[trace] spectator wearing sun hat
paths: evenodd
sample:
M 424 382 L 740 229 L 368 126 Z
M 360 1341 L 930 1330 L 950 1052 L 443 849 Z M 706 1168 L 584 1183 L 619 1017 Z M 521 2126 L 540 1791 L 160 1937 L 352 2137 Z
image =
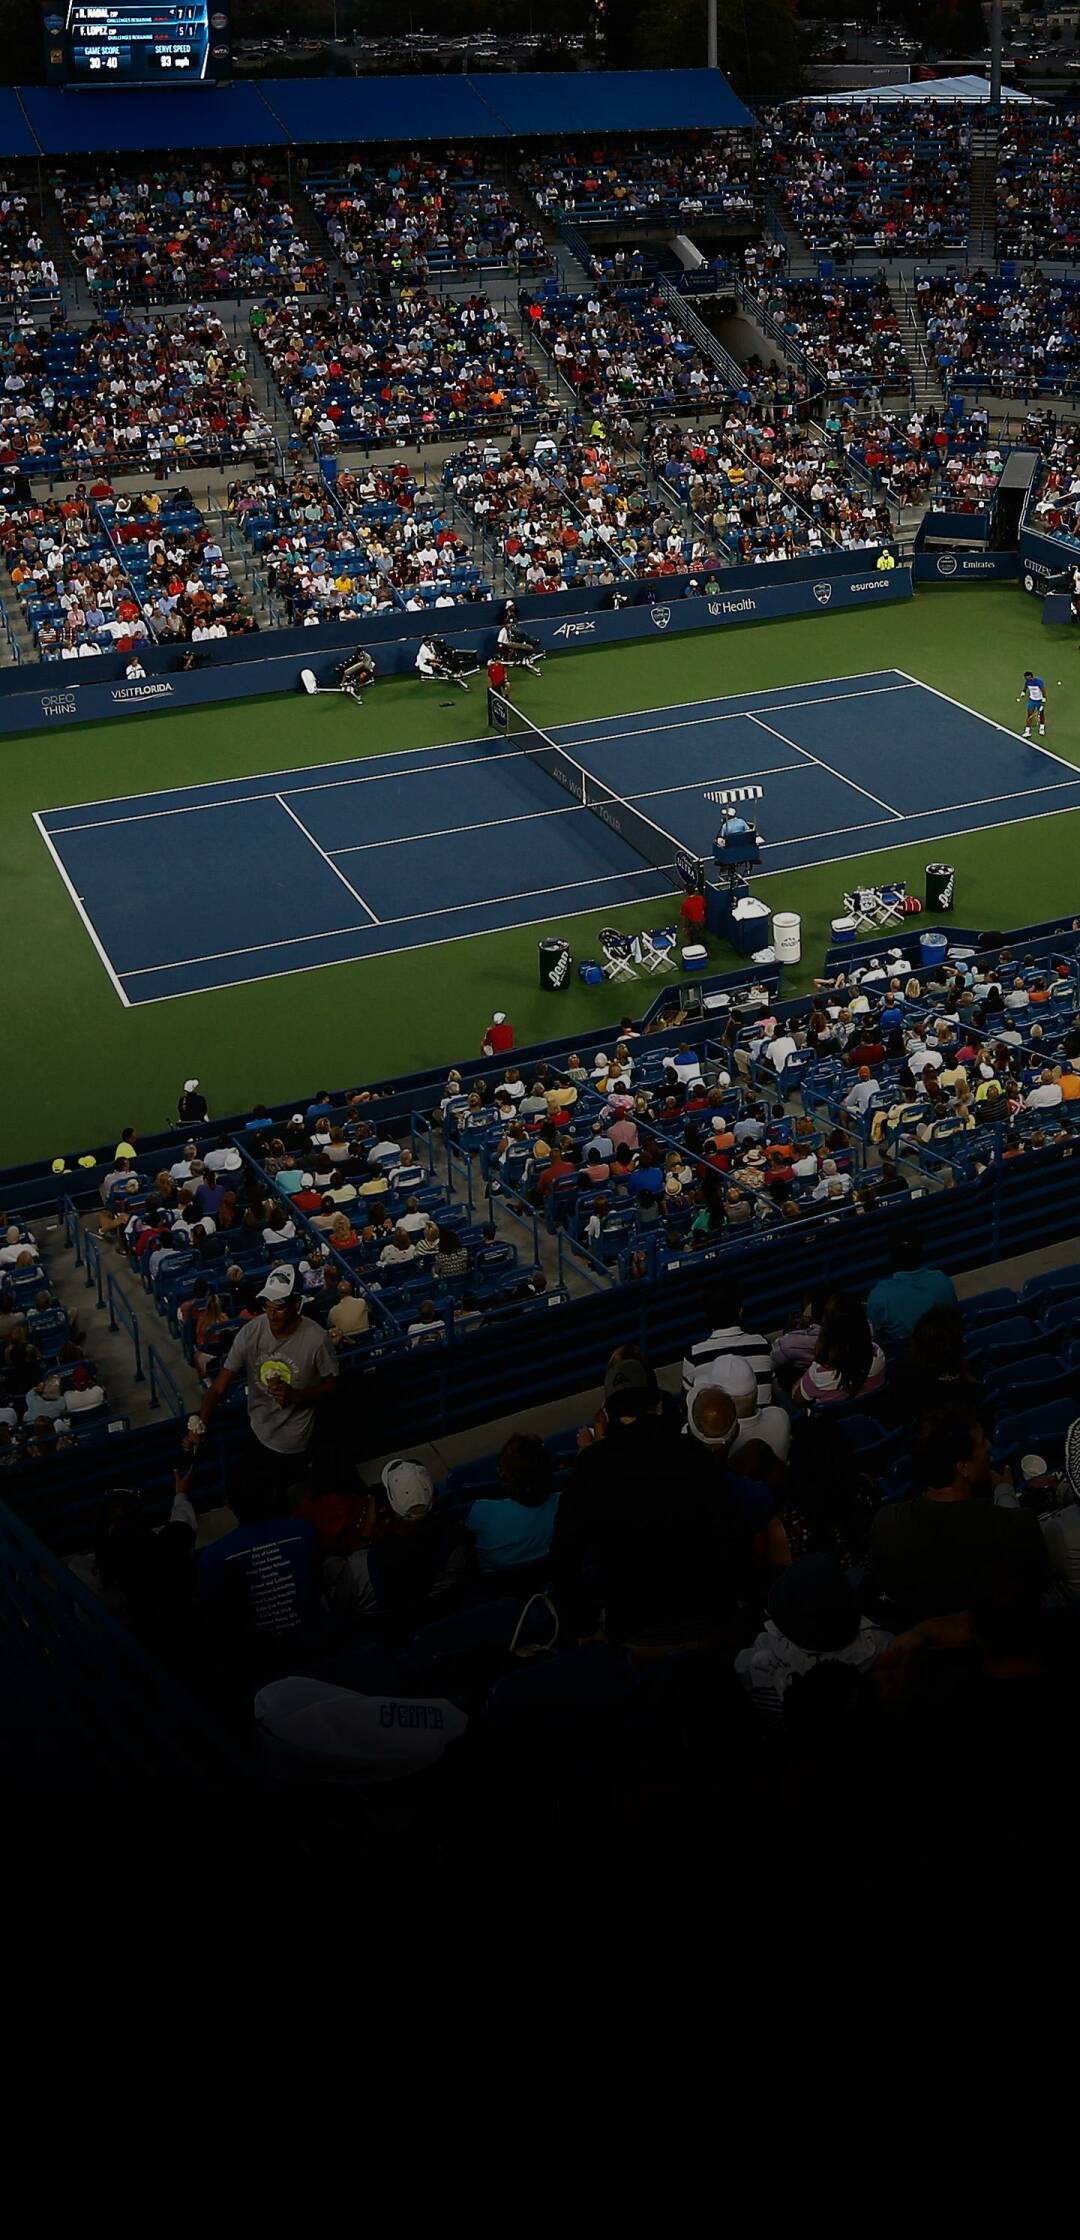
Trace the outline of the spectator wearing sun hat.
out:
M 189 1128 L 204 1124 L 208 1116 L 208 1105 L 197 1078 L 193 1077 L 184 1082 L 182 1091 L 177 1103 L 178 1122 L 181 1127 Z
M 726 1451 L 732 1460 L 757 1441 L 767 1445 L 780 1462 L 785 1462 L 791 1441 L 792 1425 L 786 1410 L 774 1404 L 759 1406 L 757 1378 L 749 1357 L 732 1352 L 720 1355 L 702 1371 L 688 1396 L 688 1431 L 704 1443 L 710 1443 L 695 1419 L 694 1406 L 699 1394 L 709 1388 L 723 1392 L 733 1401 L 738 1421 L 736 1431 Z

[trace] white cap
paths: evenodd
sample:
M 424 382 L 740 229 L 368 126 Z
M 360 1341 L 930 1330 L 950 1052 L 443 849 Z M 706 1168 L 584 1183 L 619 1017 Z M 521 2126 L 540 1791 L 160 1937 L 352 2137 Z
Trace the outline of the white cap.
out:
M 501 1024 L 506 1023 L 506 1014 L 500 1011 L 495 1011 L 493 1015 L 492 1023 L 497 1024 Z
M 407 1699 L 363 1695 L 319 1680 L 291 1677 L 269 1683 L 259 1691 L 254 1702 L 255 1724 L 264 1760 L 275 1780 L 316 1780 L 365 1785 L 408 1777 L 439 1761 L 468 1727 L 468 1715 L 443 1698 Z
M 258 1297 L 272 1303 L 280 1303 L 293 1295 L 296 1282 L 296 1271 L 292 1266 L 283 1264 L 274 1267 L 270 1272 Z
M 430 1513 L 434 1500 L 434 1486 L 429 1471 L 414 1460 L 397 1458 L 387 1463 L 382 1471 L 382 1483 L 390 1505 L 395 1514 L 406 1520 L 417 1520 Z
M 694 1391 L 707 1386 L 720 1389 L 735 1401 L 757 1395 L 757 1377 L 750 1362 L 745 1356 L 726 1352 L 705 1366 L 694 1380 Z
M 197 1091 L 199 1087 L 199 1083 L 198 1079 L 192 1078 L 184 1082 L 184 1094 L 191 1094 Z

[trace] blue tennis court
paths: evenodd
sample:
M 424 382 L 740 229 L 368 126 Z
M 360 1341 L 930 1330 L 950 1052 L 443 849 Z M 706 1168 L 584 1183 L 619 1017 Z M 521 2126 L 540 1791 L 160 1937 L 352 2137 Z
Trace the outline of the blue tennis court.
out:
M 476 935 L 671 897 L 672 887 L 602 816 L 576 802 L 514 739 L 494 733 L 474 740 L 37 812 L 38 828 L 121 1002 L 133 1006 Z M 1080 769 L 896 669 L 560 725 L 550 735 L 597 779 L 636 806 L 690 855 L 709 857 L 720 814 L 707 791 L 744 782 L 763 786 L 764 876 L 959 834 L 1080 808 Z M 377 720 L 377 698 L 362 720 Z

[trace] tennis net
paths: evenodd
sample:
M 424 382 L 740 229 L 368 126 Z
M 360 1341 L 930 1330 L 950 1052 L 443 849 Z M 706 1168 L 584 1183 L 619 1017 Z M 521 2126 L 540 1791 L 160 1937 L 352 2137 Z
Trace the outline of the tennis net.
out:
M 506 697 L 492 689 L 489 695 L 489 717 L 492 724 L 515 738 L 528 758 L 538 764 L 578 805 L 590 810 L 615 831 L 642 860 L 668 878 L 672 885 L 690 889 L 700 886 L 704 870 L 699 860 L 682 843 L 580 764 Z

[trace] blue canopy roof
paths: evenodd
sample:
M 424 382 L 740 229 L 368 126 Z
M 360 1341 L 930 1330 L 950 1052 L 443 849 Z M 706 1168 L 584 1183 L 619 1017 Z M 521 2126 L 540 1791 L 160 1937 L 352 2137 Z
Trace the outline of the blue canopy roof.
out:
M 38 150 L 15 90 L 0 87 L 0 157 L 7 158 L 36 155 Z
M 264 99 L 294 144 L 361 142 L 398 139 L 405 141 L 505 138 L 506 128 L 469 77 L 451 74 L 314 80 L 265 80 L 260 87 Z
M 539 73 L 504 76 L 473 81 L 484 88 L 511 135 L 553 135 L 592 132 L 749 128 L 755 121 L 719 71 L 699 70 Z
M 500 73 L 243 81 L 223 85 L 104 90 L 47 88 L 0 89 L 0 156 L 43 154 L 51 157 L 387 141 L 504 140 L 509 137 L 752 127 L 754 119 L 718 71 Z
M 174 88 L 68 90 L 42 87 L 22 89 L 21 99 L 40 153 L 48 156 L 132 153 L 145 150 L 177 152 L 248 146 L 261 147 L 286 145 L 288 137 L 252 84 L 237 82 L 218 86 L 196 85 Z

